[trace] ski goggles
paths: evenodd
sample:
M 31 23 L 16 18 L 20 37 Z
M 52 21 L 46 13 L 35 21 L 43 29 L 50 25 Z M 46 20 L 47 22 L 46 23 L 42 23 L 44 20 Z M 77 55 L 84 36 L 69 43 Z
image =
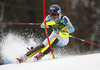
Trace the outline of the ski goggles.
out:
M 50 13 L 50 16 L 58 16 L 58 14 L 56 13 Z

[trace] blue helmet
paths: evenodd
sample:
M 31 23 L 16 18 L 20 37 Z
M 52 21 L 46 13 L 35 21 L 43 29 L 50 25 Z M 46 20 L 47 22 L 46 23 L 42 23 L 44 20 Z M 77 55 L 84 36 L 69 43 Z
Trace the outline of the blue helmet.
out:
M 60 14 L 61 13 L 61 9 L 59 5 L 53 4 L 55 5 L 51 5 L 49 9 L 49 13 L 55 13 Z

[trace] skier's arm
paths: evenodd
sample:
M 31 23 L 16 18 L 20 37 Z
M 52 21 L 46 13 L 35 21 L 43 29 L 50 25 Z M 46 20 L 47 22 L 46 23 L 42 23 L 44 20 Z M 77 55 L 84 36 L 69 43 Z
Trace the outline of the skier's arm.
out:
M 50 16 L 48 15 L 41 25 L 41 28 L 45 28 L 44 21 L 48 22 L 49 20 L 50 22 Z M 48 24 L 46 27 L 49 28 Z
M 75 29 L 68 18 L 65 16 L 63 18 L 63 23 L 67 25 L 66 26 L 68 27 L 69 34 L 75 31 Z
M 41 28 L 45 28 L 44 21 L 41 25 Z M 50 26 L 46 25 L 47 28 L 50 28 L 48 27 Z

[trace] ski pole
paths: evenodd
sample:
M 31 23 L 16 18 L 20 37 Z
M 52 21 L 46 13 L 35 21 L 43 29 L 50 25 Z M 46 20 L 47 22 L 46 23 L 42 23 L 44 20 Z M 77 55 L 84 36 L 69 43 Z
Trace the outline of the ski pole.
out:
M 51 52 L 53 59 L 55 59 L 55 57 L 51 46 L 50 41 L 48 35 L 48 31 L 47 30 L 45 18 L 46 18 L 45 13 L 45 0 L 43 0 L 43 13 L 44 19 L 45 31 L 47 38 L 49 45 Z
M 10 24 L 21 25 L 40 25 L 42 23 L 0 23 L 1 24 Z
M 94 43 L 87 41 L 83 39 L 81 39 L 71 35 L 69 35 L 69 37 L 74 38 L 81 41 L 92 44 L 98 46 L 100 46 L 99 44 Z

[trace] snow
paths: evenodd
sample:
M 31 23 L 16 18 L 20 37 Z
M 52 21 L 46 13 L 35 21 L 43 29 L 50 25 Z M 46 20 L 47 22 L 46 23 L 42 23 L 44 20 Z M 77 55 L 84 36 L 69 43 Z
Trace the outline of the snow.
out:
M 68 58 L 69 57 L 64 57 L 55 59 L 45 60 L 41 61 L 43 60 L 36 62 L 29 62 L 17 64 L 12 64 L 4 65 L 0 66 L 0 70 L 100 70 L 100 54 L 92 54 L 90 55 L 83 55 L 70 57 Z
M 0 47 L 2 47 L 2 55 L 4 59 L 5 60 L 7 60 L 13 63 L 11 64 L 1 65 L 0 68 L 0 70 L 100 70 L 100 53 L 96 54 L 81 55 L 73 56 L 60 56 L 58 57 L 58 54 L 57 56 L 55 55 L 57 57 L 59 58 L 53 59 L 52 58 L 51 54 L 49 54 L 43 57 L 40 61 L 36 62 L 32 62 L 32 58 L 23 63 L 18 64 L 14 63 L 16 58 L 19 57 L 28 51 L 26 48 L 28 46 L 35 46 L 37 45 L 35 41 L 33 40 L 34 38 L 29 39 L 29 41 L 25 40 L 22 36 L 16 34 L 10 33 L 6 36 L 5 36 L 0 44 Z
M 27 47 L 30 48 L 31 46 L 36 47 L 37 45 L 37 44 L 34 40 L 34 38 L 30 38 L 26 40 L 24 37 L 13 32 L 9 32 L 7 35 L 2 38 L 2 42 L 0 42 L 0 46 L 2 49 L 2 56 L 5 62 L 6 63 L 13 62 L 15 62 L 16 58 L 20 57 L 21 56 L 27 52 L 28 51 Z M 8 61 L 9 61 L 10 62 L 8 62 Z

